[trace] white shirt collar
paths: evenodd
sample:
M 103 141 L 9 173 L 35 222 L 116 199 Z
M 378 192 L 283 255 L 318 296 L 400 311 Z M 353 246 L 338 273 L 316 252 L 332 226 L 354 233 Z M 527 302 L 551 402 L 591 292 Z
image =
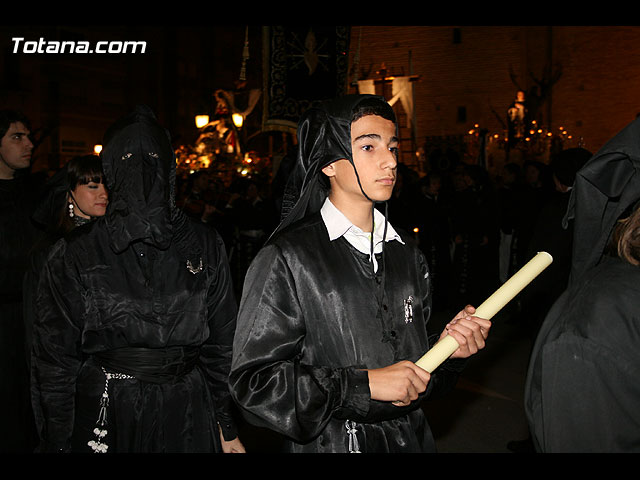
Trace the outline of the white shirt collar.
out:
M 364 232 L 356 226 L 327 198 L 324 203 L 320 211 L 321 215 L 329 234 L 330 242 L 342 236 L 357 249 L 363 253 L 370 254 L 371 246 L 370 233 Z M 382 238 L 385 226 L 385 218 L 383 214 L 374 208 L 374 253 L 380 253 L 382 250 Z M 388 241 L 396 240 L 403 244 L 405 244 L 390 223 L 387 222 L 387 229 L 385 240 Z M 372 259 L 377 270 L 377 264 L 375 257 Z

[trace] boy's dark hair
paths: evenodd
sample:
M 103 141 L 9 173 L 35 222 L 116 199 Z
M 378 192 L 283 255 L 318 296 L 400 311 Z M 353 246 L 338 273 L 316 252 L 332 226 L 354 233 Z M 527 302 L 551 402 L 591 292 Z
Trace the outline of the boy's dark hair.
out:
M 0 138 L 3 138 L 12 123 L 20 122 L 24 124 L 26 128 L 30 128 L 30 123 L 28 119 L 25 115 L 20 112 L 12 110 L 0 110 Z
M 393 122 L 395 125 L 396 121 L 396 117 L 392 107 L 386 102 L 374 97 L 365 99 L 358 103 L 352 114 L 351 123 L 352 123 L 365 116 L 370 115 L 376 115 Z

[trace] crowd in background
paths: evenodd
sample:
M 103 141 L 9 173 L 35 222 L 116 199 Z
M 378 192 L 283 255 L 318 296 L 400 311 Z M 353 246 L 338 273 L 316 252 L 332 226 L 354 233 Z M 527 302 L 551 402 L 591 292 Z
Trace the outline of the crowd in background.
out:
M 388 218 L 392 225 L 417 244 L 428 259 L 434 286 L 434 309 L 439 310 L 457 309 L 464 301 L 478 305 L 512 274 L 551 241 L 563 242 L 562 247 L 552 244 L 551 249 L 562 248 L 562 253 L 570 255 L 568 244 L 570 233 L 562 228 L 562 218 L 568 197 L 567 192 L 579 167 L 591 154 L 584 149 L 569 149 L 548 164 L 536 161 L 507 163 L 493 176 L 482 166 L 460 163 L 444 170 L 433 170 L 422 176 L 410 167 L 399 164 L 394 194 L 388 203 Z M 279 222 L 280 192 L 271 182 L 242 177 L 227 188 L 206 170 L 200 170 L 179 181 L 177 204 L 191 217 L 212 225 L 224 238 L 234 278 L 236 294 L 240 295 L 245 272 L 252 258 Z M 541 228 L 543 233 L 536 235 L 536 228 Z M 555 182 L 561 177 L 560 188 Z M 377 206 L 384 213 L 384 205 Z

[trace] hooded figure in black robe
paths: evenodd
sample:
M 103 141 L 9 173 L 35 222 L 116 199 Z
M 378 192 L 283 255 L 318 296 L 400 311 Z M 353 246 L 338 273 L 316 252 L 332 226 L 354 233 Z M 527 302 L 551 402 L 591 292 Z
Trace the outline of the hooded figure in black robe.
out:
M 426 330 L 431 311 L 431 287 L 428 266 L 423 253 L 407 238 L 386 238 L 388 224 L 381 213 L 377 211 L 374 231 L 384 230 L 382 253 L 375 253 L 378 268 L 374 271 L 370 255 L 357 249 L 342 236 L 331 241 L 320 211 L 328 195 L 328 179 L 320 169 L 343 158 L 353 163 L 351 147 L 352 112 L 364 102 L 385 102 L 381 97 L 350 95 L 306 111 L 298 127 L 298 161 L 285 190 L 282 222 L 252 263 L 246 276 L 238 318 L 230 383 L 235 401 L 250 422 L 282 434 L 285 452 L 422 452 L 435 450 L 435 443 L 420 405 L 422 400 L 452 387 L 465 363 L 465 359 L 450 359 L 433 373 L 426 389 L 417 400 L 403 407 L 372 399 L 366 369 L 384 368 L 402 360 L 417 361 L 435 341 Z
M 540 452 L 640 452 L 640 348 L 640 323 L 637 313 L 640 309 L 640 268 L 609 252 L 609 245 L 616 223 L 636 209 L 640 194 L 640 119 L 633 122 L 600 149 L 577 174 L 565 218 L 565 225 L 572 220 L 574 230 L 571 272 L 568 286 L 551 308 L 544 321 L 534 345 L 525 387 L 525 408 L 536 450 Z
M 110 200 L 106 215 L 83 227 L 81 236 L 72 234 L 54 245 L 42 273 L 36 302 L 32 362 L 32 398 L 43 451 L 108 452 L 216 452 L 221 450 L 220 430 L 226 441 L 236 438 L 227 383 L 236 311 L 228 264 L 221 238 L 209 227 L 190 221 L 175 205 L 175 160 L 168 133 L 158 124 L 151 110 L 142 106 L 113 125 L 106 134 L 102 159 Z

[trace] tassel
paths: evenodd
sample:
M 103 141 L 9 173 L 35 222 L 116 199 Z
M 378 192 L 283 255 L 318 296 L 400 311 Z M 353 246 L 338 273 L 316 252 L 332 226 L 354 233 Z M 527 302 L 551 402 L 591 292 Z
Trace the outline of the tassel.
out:
M 93 432 L 96 436 L 95 440 L 91 440 L 87 443 L 92 449 L 94 453 L 106 453 L 108 449 L 108 444 L 102 440 L 107 436 L 107 409 L 109 405 L 109 396 L 108 392 L 109 384 L 109 380 L 113 378 L 118 379 L 135 378 L 135 377 L 123 374 L 115 373 L 108 373 L 103 367 L 102 370 L 105 375 L 105 388 L 100 400 L 100 408 L 97 422 Z
M 345 423 L 348 436 L 348 443 L 349 453 L 361 453 L 359 447 L 359 443 L 356 435 L 357 431 L 355 422 L 348 420 Z

